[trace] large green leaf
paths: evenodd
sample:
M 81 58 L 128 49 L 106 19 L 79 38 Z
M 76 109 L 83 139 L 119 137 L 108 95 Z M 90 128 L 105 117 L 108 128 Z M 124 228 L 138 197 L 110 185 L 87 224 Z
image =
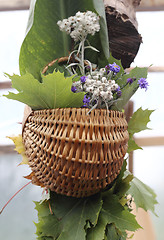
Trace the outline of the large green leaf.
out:
M 90 39 L 92 43 L 96 42 L 96 48 L 102 50 L 98 53 L 94 54 L 94 62 L 98 63 L 109 57 L 109 53 L 108 38 L 104 5 L 102 0 L 83 0 L 79 1 L 75 0 L 32 0 L 31 3 L 30 12 L 26 36 L 22 45 L 20 53 L 20 70 L 21 74 L 25 74 L 27 72 L 31 73 L 34 77 L 40 80 L 40 73 L 45 65 L 57 58 L 65 56 L 68 56 L 70 51 L 72 50 L 70 37 L 65 33 L 60 31 L 57 25 L 57 21 L 62 19 L 67 18 L 72 15 L 75 15 L 78 10 L 83 11 L 90 10 L 96 12 L 100 15 L 100 22 L 101 28 L 100 32 L 91 38 Z M 92 58 L 92 54 L 89 54 L 89 60 Z
M 92 196 L 88 198 L 79 199 L 71 198 L 55 194 L 54 193 L 52 197 L 51 195 L 51 200 L 54 212 L 57 217 L 60 221 L 62 225 L 62 231 L 58 239 L 59 240 L 84 240 L 86 236 L 85 228 L 86 222 L 88 219 L 94 227 L 95 226 L 97 222 L 100 210 L 101 210 L 102 204 L 101 198 L 100 194 Z
M 124 208 L 119 202 L 119 198 L 115 195 L 109 194 L 104 200 L 103 207 L 101 212 L 100 215 L 103 219 L 104 222 L 105 220 L 107 224 L 113 223 L 119 231 L 123 232 L 123 234 L 126 230 L 130 231 L 134 231 L 141 227 L 140 226 L 137 222 L 134 215 L 127 210 L 129 209 Z
M 35 79 L 32 75 L 28 73 L 24 75 L 20 76 L 17 75 L 9 76 L 12 81 L 12 87 L 20 92 L 16 94 L 11 92 L 6 96 L 7 98 L 17 100 L 26 104 L 32 108 L 33 110 L 46 109 L 62 108 L 69 107 L 82 107 L 83 101 L 84 93 L 78 93 L 76 94 L 71 91 L 72 81 L 72 77 L 65 78 L 63 73 L 58 72 L 54 71 L 53 73 L 42 77 L 42 83 Z
M 136 208 L 142 208 L 146 211 L 150 210 L 151 211 L 155 214 L 154 208 L 155 210 L 155 204 L 157 204 L 156 197 L 156 195 L 152 189 L 148 186 L 139 180 L 138 178 L 134 177 L 130 184 L 131 186 L 129 190 L 128 189 L 128 194 L 130 194 L 134 199 L 135 205 L 136 203 Z
M 45 201 L 42 203 L 36 203 L 36 209 L 38 212 L 38 216 L 39 222 L 35 224 L 37 229 L 36 234 L 38 235 L 38 239 L 47 239 L 47 237 L 52 237 L 52 239 L 65 240 L 86 240 L 86 231 L 85 229 L 87 222 L 90 222 L 89 227 L 96 225 L 98 220 L 99 214 L 102 207 L 102 200 L 100 194 L 95 195 L 88 198 L 78 199 L 61 195 L 51 192 L 51 197 L 49 201 Z

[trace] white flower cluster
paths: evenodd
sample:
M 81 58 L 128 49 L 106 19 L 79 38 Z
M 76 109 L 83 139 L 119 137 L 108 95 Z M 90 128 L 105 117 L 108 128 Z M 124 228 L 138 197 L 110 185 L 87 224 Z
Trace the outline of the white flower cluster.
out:
M 110 79 L 110 74 L 108 75 L 105 68 L 101 68 L 99 71 L 95 71 L 88 75 L 84 76 L 81 77 L 80 81 L 75 82 L 73 83 L 74 91 L 79 92 L 86 92 L 87 95 L 90 99 L 90 103 L 91 105 L 93 101 L 99 102 L 101 106 L 101 103 L 104 102 L 107 106 L 109 103 L 113 98 L 113 93 L 118 91 L 116 90 L 119 89 L 119 85 L 113 80 Z
M 76 41 L 84 39 L 86 39 L 87 35 L 89 34 L 93 35 L 100 30 L 99 17 L 95 13 L 90 11 L 84 12 L 83 13 L 79 11 L 78 11 L 75 16 L 72 16 L 67 19 L 63 19 L 62 21 L 58 21 L 57 23 L 61 31 L 65 31 L 68 35 L 69 33 L 72 39 L 73 38 L 75 42 Z

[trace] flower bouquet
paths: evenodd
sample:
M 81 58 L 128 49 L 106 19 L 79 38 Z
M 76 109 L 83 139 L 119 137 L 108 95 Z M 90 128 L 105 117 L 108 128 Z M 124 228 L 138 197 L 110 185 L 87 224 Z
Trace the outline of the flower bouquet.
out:
M 105 12 L 103 2 L 97 0 L 90 3 L 82 2 L 77 11 L 75 6 L 71 16 L 65 9 L 68 4 L 65 0 L 60 13 L 56 15 L 54 27 L 56 34 L 55 38 L 60 38 L 58 47 L 53 45 L 55 60 L 49 59 L 50 63 L 40 69 L 39 64 L 37 69 L 33 68 L 34 61 L 29 72 L 27 61 L 22 56 L 28 40 L 34 28 L 29 31 L 22 46 L 20 57 L 21 76 L 16 75 L 10 76 L 13 86 L 19 93 L 10 93 L 5 97 L 20 101 L 28 105 L 31 109 L 22 126 L 22 135 L 13 139 L 18 150 L 23 156 L 23 163 L 28 164 L 32 171 L 26 178 L 31 180 L 31 182 L 44 188 L 44 195 L 42 201 L 36 204 L 39 221 L 36 225 L 38 239 L 68 239 L 92 239 L 96 240 L 111 239 L 126 239 L 128 230 L 133 232 L 140 227 L 131 211 L 132 207 L 131 202 L 135 201 L 136 207 L 154 211 L 155 195 L 151 189 L 136 178 L 126 169 L 126 153 L 141 148 L 133 141 L 133 134 L 147 128 L 147 124 L 152 111 L 139 109 L 133 116 L 128 124 L 125 117 L 124 110 L 125 106 L 131 97 L 139 88 L 147 90 L 148 86 L 147 77 L 147 68 L 134 68 L 130 73 L 126 73 L 119 60 L 114 59 L 109 52 Z M 35 6 L 33 28 L 37 26 L 35 22 L 38 15 L 37 10 L 43 7 L 39 0 Z M 45 53 L 48 41 L 39 40 L 45 47 Z M 67 18 L 62 19 L 64 9 Z M 38 55 L 44 53 L 41 47 Z M 143 200 L 147 195 L 147 201 Z M 54 5 L 58 3 L 54 0 Z

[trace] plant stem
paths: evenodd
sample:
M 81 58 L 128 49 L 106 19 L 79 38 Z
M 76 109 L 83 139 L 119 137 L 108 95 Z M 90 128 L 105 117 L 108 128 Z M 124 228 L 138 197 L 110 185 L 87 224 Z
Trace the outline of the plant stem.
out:
M 85 75 L 85 71 L 84 68 L 85 70 L 84 61 L 84 48 L 85 38 L 84 38 L 81 43 L 82 43 L 81 50 L 81 57 L 82 71 L 82 75 Z
M 31 181 L 26 184 L 15 193 L 8 201 L 3 207 L 0 212 L 1 215 L 2 213 L 5 208 L 16 195 L 27 186 L 31 183 Z

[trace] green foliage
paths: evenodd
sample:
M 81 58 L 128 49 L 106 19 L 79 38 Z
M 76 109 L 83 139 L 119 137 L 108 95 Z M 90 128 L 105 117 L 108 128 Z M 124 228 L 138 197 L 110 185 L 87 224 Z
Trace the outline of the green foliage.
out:
M 140 149 L 142 150 L 142 148 L 135 143 L 134 139 L 132 139 L 132 136 L 130 136 L 128 142 L 128 148 L 127 152 L 130 153 L 132 151 L 134 151 Z
M 102 218 L 103 218 L 106 223 L 106 225 L 111 223 L 115 224 L 116 228 L 120 230 L 123 234 L 126 230 L 130 231 L 134 231 L 139 228 L 140 228 L 139 224 L 136 222 L 135 217 L 132 213 L 129 212 L 129 210 L 122 206 L 119 202 L 119 197 L 115 195 L 111 194 L 107 194 L 109 195 L 105 197 L 101 213 Z
M 121 236 L 125 236 L 125 230 L 134 231 L 140 227 L 136 221 L 134 215 L 129 212 L 127 208 L 123 207 L 119 202 L 119 197 L 113 194 L 109 191 L 107 195 L 102 199 L 101 194 L 95 195 L 91 197 L 83 199 L 76 199 L 62 196 L 55 194 L 51 198 L 50 203 L 53 214 L 53 216 L 50 211 L 48 202 L 40 204 L 36 202 L 36 209 L 39 211 L 46 213 L 46 214 L 39 214 L 39 223 L 36 224 L 37 229 L 36 234 L 38 235 L 38 239 L 42 239 L 44 237 L 52 237 L 52 239 L 65 240 L 65 239 L 69 240 L 102 240 L 106 234 L 106 227 L 110 224 L 114 224 L 114 225 L 118 231 L 117 235 Z M 85 228 L 88 221 L 90 222 L 89 227 Z M 41 210 L 41 208 L 46 208 L 46 210 Z M 49 215 L 47 216 L 47 211 L 49 211 Z
M 128 192 L 134 199 L 135 205 L 136 203 L 136 208 L 142 208 L 146 211 L 150 210 L 151 211 L 155 214 L 154 207 L 156 203 L 157 205 L 156 196 L 156 195 L 152 189 L 148 186 L 139 180 L 138 178 L 134 177 L 130 184 L 130 190 L 129 188 Z
M 96 226 L 98 218 L 102 205 L 101 195 L 99 194 L 93 196 L 89 198 L 78 199 L 64 196 L 55 194 L 56 193 L 51 193 L 51 198 L 50 203 L 52 210 L 54 214 L 53 215 L 50 213 L 48 201 L 41 204 L 36 203 L 36 208 L 39 214 L 39 223 L 35 225 L 37 226 L 37 231 L 36 233 L 39 237 L 44 236 L 50 236 L 54 239 L 58 239 L 63 240 L 61 239 L 74 240 L 81 240 L 86 238 L 86 234 L 85 227 L 87 221 L 89 221 L 92 226 Z M 54 217 L 53 223 L 54 221 L 54 229 L 53 227 L 50 222 L 51 222 Z M 49 216 L 46 215 L 49 210 Z M 44 220 L 44 225 L 42 224 Z
M 147 126 L 150 120 L 150 116 L 154 110 L 147 110 L 149 109 L 144 110 L 141 108 L 139 108 L 133 115 L 130 120 L 128 124 L 129 139 L 128 144 L 128 153 L 134 150 L 139 149 L 143 149 L 137 145 L 133 139 L 133 136 L 134 134 L 144 130 L 149 129 Z
M 86 237 L 86 240 L 97 240 L 104 239 L 106 227 L 107 224 L 106 223 L 102 217 L 100 213 L 96 226 L 89 229 L 88 229 Z
M 41 229 L 41 232 L 37 230 L 36 234 L 39 235 L 40 238 L 43 239 L 46 237 L 52 238 L 53 239 L 57 239 L 57 238 L 59 235 L 61 231 L 61 227 L 60 223 L 57 218 L 53 215 L 50 215 L 46 217 L 42 217 L 40 220 L 38 224 L 36 224 L 37 229 Z
M 53 73 L 46 76 L 42 75 L 42 82 L 40 82 L 36 79 L 30 74 L 28 73 L 22 76 L 15 75 L 9 76 L 12 81 L 12 87 L 14 88 L 19 92 L 16 94 L 11 92 L 6 96 L 7 98 L 17 100 L 26 104 L 34 110 L 45 109 L 50 109 L 62 107 L 81 107 L 83 98 L 85 93 L 79 93 L 75 94 L 71 91 L 72 81 L 73 77 L 69 77 L 65 78 L 63 73 L 58 72 L 54 71 Z
M 127 191 L 130 187 L 130 184 L 129 184 L 132 179 L 133 179 L 133 175 L 129 173 L 125 175 L 127 166 L 127 161 L 125 160 L 123 164 L 122 168 L 119 175 L 113 185 L 111 189 L 112 193 L 117 195 L 122 202 L 122 197 L 124 197 Z M 126 201 L 125 202 L 126 204 Z
M 128 130 L 129 134 L 134 135 L 132 134 L 137 133 L 144 130 L 149 129 L 147 126 L 147 125 L 150 120 L 150 117 L 151 113 L 155 110 L 147 110 L 149 109 L 144 110 L 141 108 L 139 108 L 133 115 L 128 124 Z
M 54 212 L 56 215 L 58 219 L 62 219 L 60 221 L 62 225 L 62 231 L 59 237 L 60 240 L 65 240 L 63 239 L 72 240 L 80 240 L 85 239 L 85 237 L 86 233 L 84 228 L 86 224 L 86 220 L 89 220 L 93 227 L 94 226 L 96 225 L 99 213 L 102 206 L 102 202 L 101 197 L 99 194 L 89 198 L 77 200 L 78 199 L 70 198 L 66 197 L 55 194 L 54 193 L 52 198 L 51 199 L 51 203 L 53 200 L 53 206 Z
M 113 224 L 111 224 L 107 226 L 107 240 L 126 240 L 126 233 L 125 236 L 120 236 L 117 230 Z
M 104 65 L 104 59 L 107 59 L 109 56 L 108 35 L 107 30 L 105 12 L 104 5 L 102 0 L 83 0 L 79 1 L 75 0 L 32 0 L 30 10 L 26 36 L 23 43 L 21 48 L 19 62 L 20 60 L 20 70 L 21 74 L 25 74 L 27 72 L 31 73 L 35 78 L 40 80 L 40 73 L 44 67 L 46 65 L 53 60 L 60 57 L 68 56 L 72 49 L 72 45 L 70 36 L 65 33 L 60 31 L 57 25 L 57 21 L 75 15 L 77 11 L 82 11 L 90 10 L 98 13 L 100 17 L 100 21 L 101 29 L 99 33 L 94 36 L 89 38 L 90 43 L 95 47 L 101 51 L 99 53 L 87 54 L 88 61 L 89 60 L 100 65 Z
M 110 189 L 99 193 L 90 197 L 78 199 L 64 196 L 51 192 L 50 200 L 42 202 L 35 202 L 38 213 L 38 217 L 39 221 L 36 225 L 37 229 L 36 233 L 39 240 L 49 239 L 58 240 L 112 240 L 126 240 L 126 231 L 134 232 L 141 227 L 137 222 L 134 215 L 131 212 L 131 204 L 129 201 L 129 197 L 133 198 L 137 208 L 140 207 L 147 211 L 150 210 L 154 213 L 154 205 L 157 203 L 155 194 L 153 190 L 133 176 L 131 173 L 126 170 L 126 160 L 125 162 L 119 176 Z

